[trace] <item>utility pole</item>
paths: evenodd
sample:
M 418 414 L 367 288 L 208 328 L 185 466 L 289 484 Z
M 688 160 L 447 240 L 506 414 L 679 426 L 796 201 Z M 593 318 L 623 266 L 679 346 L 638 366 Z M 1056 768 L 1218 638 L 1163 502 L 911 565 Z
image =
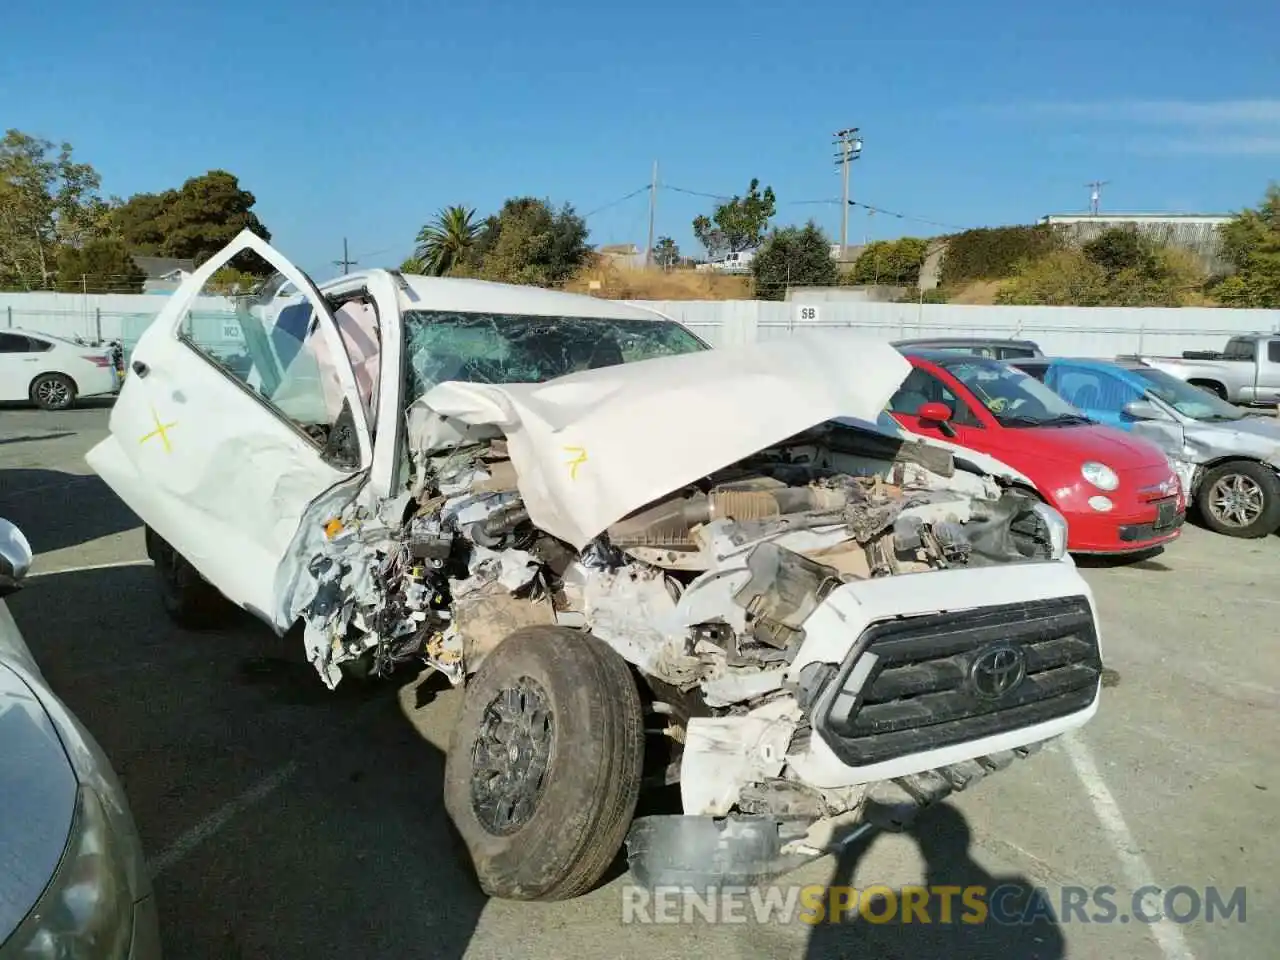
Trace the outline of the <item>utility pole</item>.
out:
M 1091 188 L 1090 206 L 1092 215 L 1097 216 L 1099 213 L 1101 194 L 1101 188 L 1109 183 L 1109 181 L 1093 181 L 1086 184 L 1086 186 Z
M 359 264 L 358 262 L 350 259 L 348 249 L 348 243 L 347 238 L 343 237 L 343 258 L 337 261 L 333 261 L 334 264 L 341 267 L 344 275 L 349 273 L 349 267 Z
M 656 201 L 658 181 L 658 163 L 655 159 L 653 166 L 650 192 L 648 238 L 644 263 L 646 268 L 650 267 L 652 262 L 655 238 L 654 234 L 656 209 Z
M 849 187 L 850 164 L 860 157 L 863 144 L 862 139 L 858 136 L 859 128 L 854 127 L 838 131 L 834 135 L 837 139 L 833 142 L 840 150 L 836 157 L 837 165 L 841 166 L 843 187 L 842 198 L 841 238 L 840 243 L 842 261 L 846 252 L 848 235 Z

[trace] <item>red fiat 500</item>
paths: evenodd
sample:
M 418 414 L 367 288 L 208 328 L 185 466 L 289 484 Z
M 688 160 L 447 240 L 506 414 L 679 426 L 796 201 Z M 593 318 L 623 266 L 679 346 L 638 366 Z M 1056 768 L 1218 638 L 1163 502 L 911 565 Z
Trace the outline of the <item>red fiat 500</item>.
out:
M 889 411 L 909 432 L 942 439 L 992 456 L 1027 476 L 1048 503 L 1060 511 L 1068 521 L 1068 549 L 1075 553 L 1125 553 L 1146 550 L 1179 537 L 1185 517 L 1185 499 L 1172 465 L 1163 452 L 1146 440 L 1093 422 L 1036 379 L 996 360 L 940 351 L 906 352 L 914 369 L 890 402 Z

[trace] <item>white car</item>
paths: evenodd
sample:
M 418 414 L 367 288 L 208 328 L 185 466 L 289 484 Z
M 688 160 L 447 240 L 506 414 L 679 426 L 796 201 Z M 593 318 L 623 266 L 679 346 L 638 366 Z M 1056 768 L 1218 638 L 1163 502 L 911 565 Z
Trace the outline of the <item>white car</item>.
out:
M 29 401 L 46 410 L 62 410 L 72 407 L 78 398 L 110 394 L 118 391 L 121 377 L 109 349 L 84 345 L 49 334 L 15 328 L 0 331 L 0 401 Z
M 836 332 L 713 351 L 679 324 L 640 307 L 540 289 L 370 270 L 317 286 L 261 239 L 246 231 L 183 283 L 139 341 L 106 438 L 87 455 L 89 464 L 144 521 L 164 607 L 182 623 L 209 621 L 228 600 L 282 632 L 300 622 L 306 656 L 331 688 L 348 673 L 387 675 L 398 663 L 426 663 L 466 689 L 445 769 L 445 805 L 489 894 L 520 899 L 565 899 L 591 889 L 626 842 L 633 874 L 643 884 L 751 883 L 833 850 L 879 800 L 917 809 L 1005 768 L 1049 739 L 1086 723 L 1098 709 L 1102 663 L 1094 599 L 1068 555 L 1063 517 L 962 455 L 871 426 L 911 368 L 893 347 Z M 302 294 L 284 311 L 269 294 L 219 302 L 200 293 L 217 269 L 246 251 L 262 256 Z M 633 818 L 645 774 L 656 784 L 679 785 L 683 814 Z

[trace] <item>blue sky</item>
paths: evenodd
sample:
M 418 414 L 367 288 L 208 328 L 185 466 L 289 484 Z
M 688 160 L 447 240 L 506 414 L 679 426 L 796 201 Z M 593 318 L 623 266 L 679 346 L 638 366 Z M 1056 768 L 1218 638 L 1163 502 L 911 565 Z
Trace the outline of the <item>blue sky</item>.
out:
M 533 194 L 591 212 L 646 184 L 655 158 L 665 185 L 714 194 L 741 192 L 755 175 L 779 194 L 779 223 L 814 217 L 836 237 L 840 206 L 796 202 L 840 197 L 831 132 L 859 125 L 866 147 L 853 169 L 852 198 L 888 210 L 957 227 L 1017 222 L 1088 206 L 1087 180 L 1104 179 L 1103 209 L 1218 212 L 1257 203 L 1269 179 L 1280 179 L 1280 5 L 1273 0 L 1038 3 L 996 1 L 865 4 L 844 0 L 717 3 L 467 0 L 463 2 L 224 0 L 218 4 L 8 0 L 0 72 L 0 124 L 71 144 L 102 173 L 105 193 L 162 190 L 213 167 L 229 169 L 252 191 L 279 250 L 320 279 L 333 275 L 344 235 L 363 266 L 392 265 L 410 251 L 415 230 L 443 204 L 466 203 L 487 214 L 509 196 Z M 647 191 L 589 217 L 593 243 L 645 242 Z M 715 201 L 665 188 L 658 195 L 657 231 L 695 251 L 690 221 Z M 850 242 L 943 232 L 945 227 L 856 210 L 850 216 Z

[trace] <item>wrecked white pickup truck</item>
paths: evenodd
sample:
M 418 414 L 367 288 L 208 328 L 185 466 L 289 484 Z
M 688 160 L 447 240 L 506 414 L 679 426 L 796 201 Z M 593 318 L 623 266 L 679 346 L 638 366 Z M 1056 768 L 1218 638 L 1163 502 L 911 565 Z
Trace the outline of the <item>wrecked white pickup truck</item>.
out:
M 526 899 L 570 898 L 593 887 L 626 841 L 633 873 L 642 883 L 754 883 L 823 853 L 862 817 L 868 797 L 922 806 L 1002 769 L 1046 740 L 1083 724 L 1097 711 L 1102 666 L 1094 601 L 1065 551 L 1065 523 L 1056 512 L 951 451 L 871 427 L 910 367 L 892 347 L 834 333 L 713 351 L 679 324 L 637 307 L 543 290 L 369 270 L 317 287 L 262 241 L 246 233 L 194 273 L 138 341 L 105 440 L 88 454 L 89 463 L 144 521 L 166 609 L 189 624 L 230 600 L 283 633 L 301 622 L 307 656 L 330 687 L 348 671 L 386 675 L 398 664 L 426 663 L 466 689 L 446 766 L 445 804 L 490 895 Z M 271 283 L 255 298 L 202 295 L 218 268 L 247 251 L 263 257 L 302 293 L 282 307 Z M 684 815 L 633 818 L 646 771 L 679 790 Z

